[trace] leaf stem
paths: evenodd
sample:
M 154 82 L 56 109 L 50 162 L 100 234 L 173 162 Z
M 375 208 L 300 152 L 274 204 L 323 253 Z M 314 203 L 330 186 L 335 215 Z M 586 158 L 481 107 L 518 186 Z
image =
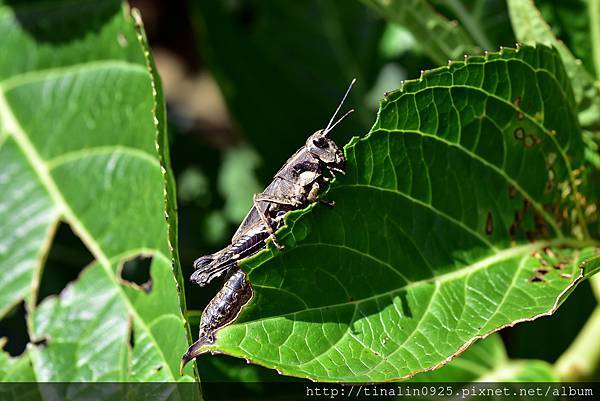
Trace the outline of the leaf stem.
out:
M 600 0 L 588 0 L 588 12 L 590 20 L 590 32 L 592 49 L 597 81 L 600 80 Z
M 459 19 L 467 31 L 478 45 L 484 50 L 493 50 L 493 45 L 485 33 L 481 28 L 481 25 L 476 22 L 468 13 L 461 1 L 455 0 L 446 0 L 447 5 L 448 5 Z
M 598 341 L 598 333 L 600 333 L 600 306 L 597 306 L 576 338 L 566 351 L 560 357 L 555 364 L 555 369 L 562 381 L 572 381 L 588 379 L 593 375 L 600 365 L 600 341 Z

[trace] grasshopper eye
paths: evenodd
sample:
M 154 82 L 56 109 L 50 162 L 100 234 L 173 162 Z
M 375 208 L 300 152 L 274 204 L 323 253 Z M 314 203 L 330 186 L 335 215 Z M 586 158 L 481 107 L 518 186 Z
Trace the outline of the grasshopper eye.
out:
M 313 144 L 319 148 L 321 148 L 322 149 L 327 147 L 327 143 L 324 137 L 320 137 L 314 140 L 313 139 Z
M 303 172 L 304 170 L 303 165 L 300 163 L 297 164 L 292 167 L 292 169 L 293 173 L 297 176 Z

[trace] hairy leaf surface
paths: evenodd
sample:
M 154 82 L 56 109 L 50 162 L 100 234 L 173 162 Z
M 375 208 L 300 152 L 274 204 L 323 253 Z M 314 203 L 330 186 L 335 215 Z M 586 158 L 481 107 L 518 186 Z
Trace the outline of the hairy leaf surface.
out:
M 4 57 L 0 57 L 0 313 L 5 314 L 13 305 L 26 300 L 31 343 L 23 361 L 32 360 L 34 377 L 40 381 L 174 381 L 180 379 L 178 368 L 180 354 L 187 348 L 187 337 L 177 286 L 171 266 L 176 257 L 170 248 L 168 226 L 165 220 L 165 188 L 161 160 L 168 163 L 168 155 L 157 153 L 157 137 L 164 153 L 162 98 L 154 99 L 158 83 L 153 81 L 142 37 L 128 11 L 120 1 L 52 2 L 37 1 L 15 6 L 0 1 L 0 35 Z M 37 293 L 44 262 L 56 225 L 62 221 L 69 225 L 96 259 L 60 295 L 38 300 Z M 133 258 L 150 258 L 150 282 L 139 286 L 121 279 L 122 265 Z M 3 356 L 0 366 L 11 375 L 18 363 Z M 193 372 L 189 366 L 185 380 Z
M 211 350 L 238 356 L 292 375 L 327 381 L 375 381 L 405 378 L 442 366 L 476 340 L 502 328 L 553 313 L 584 275 L 578 264 L 594 253 L 597 243 L 585 237 L 585 225 L 571 175 L 583 159 L 583 145 L 568 77 L 557 52 L 542 45 L 475 57 L 423 74 L 420 80 L 407 82 L 402 89 L 389 94 L 382 102 L 376 123 L 366 137 L 353 140 L 345 149 L 348 160 L 347 174 L 334 182 L 326 197 L 336 201 L 335 209 L 318 206 L 287 215 L 288 226 L 279 233 L 287 248 L 280 253 L 271 248 L 245 263 L 256 294 L 237 322 L 221 330 Z

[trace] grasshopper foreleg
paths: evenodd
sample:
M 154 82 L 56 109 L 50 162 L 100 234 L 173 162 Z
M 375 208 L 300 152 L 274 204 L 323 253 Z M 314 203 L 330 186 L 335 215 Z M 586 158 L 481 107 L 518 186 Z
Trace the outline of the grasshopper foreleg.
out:
M 334 207 L 335 206 L 335 202 L 330 200 L 322 199 L 318 199 L 318 194 L 320 189 L 320 185 L 316 182 L 314 182 L 307 196 L 308 201 L 312 203 L 318 201 L 323 204 L 330 207 Z

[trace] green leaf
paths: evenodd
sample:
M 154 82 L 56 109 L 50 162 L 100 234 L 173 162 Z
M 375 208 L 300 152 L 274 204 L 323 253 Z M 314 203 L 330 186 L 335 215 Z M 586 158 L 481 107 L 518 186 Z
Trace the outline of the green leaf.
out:
M 281 253 L 271 247 L 244 263 L 254 288 L 254 297 L 235 324 L 223 328 L 207 351 L 216 351 L 244 358 L 287 374 L 325 381 L 376 381 L 406 378 L 441 366 L 478 339 L 502 328 L 553 313 L 573 288 L 584 278 L 578 264 L 594 254 L 595 241 L 577 238 L 585 231 L 570 173 L 582 163 L 583 147 L 569 81 L 556 51 L 541 45 L 476 57 L 425 73 L 383 99 L 376 123 L 367 137 L 353 140 L 345 149 L 348 160 L 347 174 L 335 180 L 326 197 L 336 201 L 335 209 L 317 206 L 289 214 L 278 238 L 287 246 Z
M 230 111 L 246 138 L 261 156 L 263 179 L 270 179 L 273 171 L 286 161 L 288 156 L 303 144 L 307 135 L 325 126 L 338 103 L 343 90 L 354 77 L 360 82 L 350 96 L 349 102 L 358 112 L 344 124 L 353 128 L 347 132 L 360 132 L 366 130 L 373 121 L 366 103 L 366 93 L 375 80 L 381 66 L 377 53 L 384 25 L 373 13 L 357 1 L 337 0 L 324 1 L 310 0 L 300 2 L 275 0 L 228 2 L 194 0 L 190 5 L 199 43 L 208 66 L 215 77 L 226 100 Z
M 574 57 L 570 50 L 563 42 L 558 40 L 531 0 L 508 0 L 509 10 L 514 31 L 518 40 L 523 43 L 528 44 L 540 43 L 556 47 L 563 61 L 567 73 L 571 80 L 577 105 L 578 105 L 580 122 L 583 127 L 600 127 L 600 92 L 598 87 L 594 85 L 594 78 L 586 71 L 581 62 Z
M 0 300 L 2 315 L 22 300 L 27 302 L 29 334 L 32 342 L 22 360 L 32 360 L 34 377 L 40 381 L 171 381 L 180 380 L 178 365 L 181 353 L 188 347 L 188 333 L 180 307 L 183 302 L 176 279 L 181 277 L 176 253 L 172 249 L 176 227 L 174 197 L 168 197 L 166 206 L 164 192 L 172 193 L 164 128 L 164 106 L 159 85 L 151 74 L 146 45 L 127 9 L 118 1 L 97 1 L 60 3 L 39 1 L 12 6 L 0 1 L 0 36 L 3 50 L 9 57 L 0 58 Z M 58 222 L 68 223 L 96 259 L 58 296 L 51 296 L 38 303 L 37 294 L 44 261 Z M 129 259 L 151 257 L 150 269 L 151 285 L 141 287 L 121 279 L 121 268 Z M 193 370 L 190 366 L 182 380 L 192 379 Z M 170 228 L 165 219 L 165 213 L 169 216 Z
M 584 271 L 584 273 L 586 277 L 590 277 L 596 274 L 600 271 L 600 255 L 596 256 L 588 259 L 583 262 L 581 267 Z
M 409 30 L 414 36 L 427 55 L 438 64 L 444 64 L 450 59 L 456 59 L 468 51 L 472 50 L 475 46 L 471 39 L 461 26 L 448 20 L 442 15 L 436 12 L 427 1 L 421 0 L 394 0 L 390 1 L 382 0 L 363 0 L 363 2 L 379 12 L 383 17 L 392 22 L 396 23 Z
M 550 364 L 537 360 L 512 360 L 508 359 L 504 345 L 499 335 L 495 334 L 476 342 L 457 358 L 448 363 L 440 369 L 419 374 L 412 379 L 413 382 L 471 382 L 475 381 L 486 382 L 512 382 L 516 381 L 533 382 L 548 382 L 558 380 Z
M 7 353 L 2 350 L 7 339 L 0 339 L 0 382 L 28 382 L 35 381 L 35 377 L 29 356 L 26 354 L 18 358 L 10 357 Z

